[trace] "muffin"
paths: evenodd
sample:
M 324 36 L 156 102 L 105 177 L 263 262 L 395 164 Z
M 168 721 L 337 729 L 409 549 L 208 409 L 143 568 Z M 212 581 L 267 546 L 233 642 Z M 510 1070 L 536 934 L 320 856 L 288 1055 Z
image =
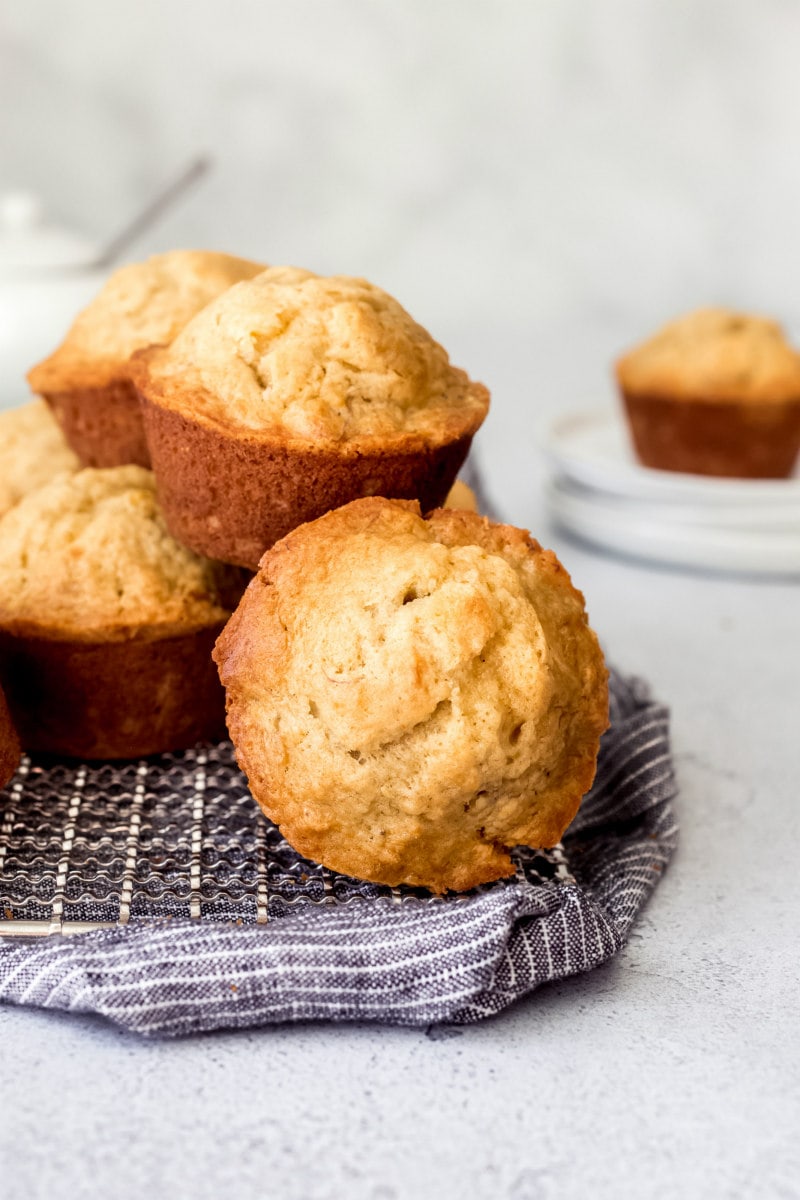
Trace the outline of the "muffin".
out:
M 61 473 L 76 471 L 80 465 L 76 456 L 65 442 L 62 432 L 44 401 L 38 398 L 14 409 L 0 413 L 0 516 L 10 509 L 27 493 L 47 483 Z
M 608 724 L 607 672 L 581 597 L 556 557 L 519 529 L 496 524 L 471 512 L 441 509 L 423 519 L 416 503 L 371 498 L 358 500 L 297 529 L 269 551 L 213 651 L 226 692 L 228 729 L 255 799 L 298 852 L 338 872 L 385 884 L 414 884 L 438 892 L 466 889 L 514 873 L 509 850 L 518 844 L 547 848 L 558 842 L 594 778 L 600 735 Z
M 169 347 L 147 349 L 133 359 L 133 376 L 143 398 L 145 427 L 165 519 L 174 536 L 200 553 L 255 569 L 264 550 L 298 525 L 359 496 L 374 495 L 419 499 L 424 510 L 443 503 L 488 408 L 488 391 L 451 365 L 444 349 L 389 295 L 364 280 L 341 276 L 325 278 L 294 268 L 272 268 L 230 289 L 190 322 Z
M 758 477 L 783 477 L 791 474 L 800 444 L 800 356 L 787 344 L 780 326 L 772 321 L 720 309 L 703 309 L 672 322 L 649 340 L 620 359 L 615 368 L 637 456 L 645 466 L 715 476 Z
M 12 715 L 24 749 L 90 758 L 127 758 L 180 748 L 224 734 L 224 698 L 210 655 L 216 637 L 236 603 L 246 582 L 240 570 L 199 558 L 169 537 L 157 504 L 152 473 L 133 465 L 105 470 L 86 469 L 58 479 L 26 497 L 0 520 L 0 671 Z
M 0 687 L 0 788 L 4 788 L 14 774 L 20 762 L 21 756 L 21 750 L 16 730 L 13 724 L 2 687 Z
M 136 350 L 154 343 L 167 343 L 202 308 L 228 287 L 263 270 L 262 265 L 221 253 L 201 251 L 173 251 L 122 267 L 113 273 L 90 305 L 78 315 L 60 347 L 27 374 L 32 390 L 43 395 L 49 403 L 69 443 L 85 466 L 109 467 L 131 463 L 150 466 L 137 395 L 128 377 L 128 360 Z

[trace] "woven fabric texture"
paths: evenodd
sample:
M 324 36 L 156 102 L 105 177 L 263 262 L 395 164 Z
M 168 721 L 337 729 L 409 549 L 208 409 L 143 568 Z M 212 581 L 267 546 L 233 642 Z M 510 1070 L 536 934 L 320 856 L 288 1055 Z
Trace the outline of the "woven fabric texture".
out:
M 603 739 L 596 781 L 564 841 L 563 854 L 519 853 L 517 876 L 464 897 L 433 898 L 404 889 L 383 889 L 335 877 L 296 857 L 275 829 L 261 819 L 224 745 L 205 754 L 226 784 L 220 794 L 233 811 L 243 811 L 266 831 L 255 855 L 252 881 L 246 877 L 247 847 L 225 867 L 241 874 L 239 893 L 228 885 L 225 904 L 196 902 L 171 890 L 131 913 L 129 925 L 73 936 L 52 936 L 29 942 L 0 938 L 0 1001 L 102 1015 L 124 1028 L 148 1036 L 176 1036 L 201 1031 L 301 1020 L 367 1020 L 404 1025 L 472 1022 L 496 1013 L 544 983 L 588 970 L 616 954 L 671 856 L 678 836 L 673 806 L 676 789 L 670 750 L 667 709 L 652 700 L 644 684 L 611 673 L 611 727 Z M 161 775 L 179 813 L 183 803 L 198 804 L 196 754 L 133 766 L 126 802 L 145 810 L 151 781 Z M 22 870 L 22 848 L 6 858 L 5 877 L 30 891 L 35 861 Z M 133 896 L 137 869 L 122 857 L 121 892 L 113 897 L 114 913 Z M 78 815 L 83 788 L 94 786 L 86 768 L 79 768 L 67 800 Z M 89 917 L 104 913 L 114 872 L 105 870 L 100 894 L 88 901 Z M 40 788 L 52 785 L 52 773 L 66 768 L 34 766 L 28 773 Z M 7 801 L 24 799 L 25 780 L 7 792 Z M 41 908 L 49 899 L 26 894 L 17 899 Z M 68 899 L 68 875 L 63 874 L 59 904 Z M 207 844 L 212 860 L 226 864 L 226 856 Z M 273 904 L 269 902 L 270 871 L 277 882 Z M 41 840 L 31 852 L 42 859 Z M 181 800 L 182 786 L 194 800 Z M 178 859 L 171 874 L 181 878 Z M 105 834 L 98 845 L 114 844 Z

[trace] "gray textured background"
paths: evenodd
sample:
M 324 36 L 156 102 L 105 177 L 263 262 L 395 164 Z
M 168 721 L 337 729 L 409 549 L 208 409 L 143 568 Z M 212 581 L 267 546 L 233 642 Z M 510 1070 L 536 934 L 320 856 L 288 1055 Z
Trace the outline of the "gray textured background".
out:
M 800 319 L 794 240 L 799 197 L 800 5 L 784 0 L 599 0 L 402 0 L 293 0 L 135 0 L 9 0 L 2 13 L 0 160 L 3 186 L 31 186 L 59 217 L 95 236 L 110 232 L 195 151 L 209 152 L 217 165 L 212 180 L 150 237 L 144 249 L 205 244 L 327 272 L 362 273 L 391 290 L 425 323 L 508 324 L 523 329 L 555 314 L 592 317 L 639 333 L 654 319 L 703 299 L 726 300 Z

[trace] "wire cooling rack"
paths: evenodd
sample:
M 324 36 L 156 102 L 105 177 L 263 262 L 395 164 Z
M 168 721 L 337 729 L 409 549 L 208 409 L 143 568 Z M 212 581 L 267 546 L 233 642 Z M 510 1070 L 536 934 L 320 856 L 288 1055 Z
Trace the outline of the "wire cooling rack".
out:
M 229 741 L 178 753 L 123 763 L 86 763 L 24 758 L 15 778 L 0 795 L 0 936 L 35 936 L 79 932 L 146 919 L 170 918 L 259 923 L 285 915 L 298 905 L 350 904 L 389 895 L 397 903 L 435 903 L 440 899 L 421 889 L 381 887 L 339 875 L 299 856 L 259 810 L 238 767 Z M 534 884 L 572 878 L 561 846 L 549 851 L 517 851 L 517 873 Z

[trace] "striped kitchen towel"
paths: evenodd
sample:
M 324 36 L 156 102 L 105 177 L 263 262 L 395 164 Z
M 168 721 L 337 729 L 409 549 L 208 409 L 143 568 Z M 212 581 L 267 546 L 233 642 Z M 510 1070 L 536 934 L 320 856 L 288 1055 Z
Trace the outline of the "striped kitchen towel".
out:
M 473 1022 L 496 1013 L 544 983 L 589 970 L 616 954 L 675 849 L 677 829 L 673 807 L 676 790 L 669 743 L 667 710 L 652 699 L 643 683 L 611 673 L 611 727 L 603 738 L 597 777 L 564 841 L 564 851 L 551 878 L 526 868 L 526 852 L 519 852 L 517 877 L 463 896 L 435 900 L 392 895 L 367 887 L 343 904 L 333 889 L 320 905 L 283 906 L 267 924 L 185 919 L 131 921 L 130 925 L 70 937 L 54 936 L 27 943 L 0 939 L 0 1001 L 102 1015 L 127 1030 L 150 1036 L 176 1036 L 195 1032 L 303 1020 L 367 1020 L 402 1025 Z M 172 788 L 180 787 L 180 766 L 171 766 Z

